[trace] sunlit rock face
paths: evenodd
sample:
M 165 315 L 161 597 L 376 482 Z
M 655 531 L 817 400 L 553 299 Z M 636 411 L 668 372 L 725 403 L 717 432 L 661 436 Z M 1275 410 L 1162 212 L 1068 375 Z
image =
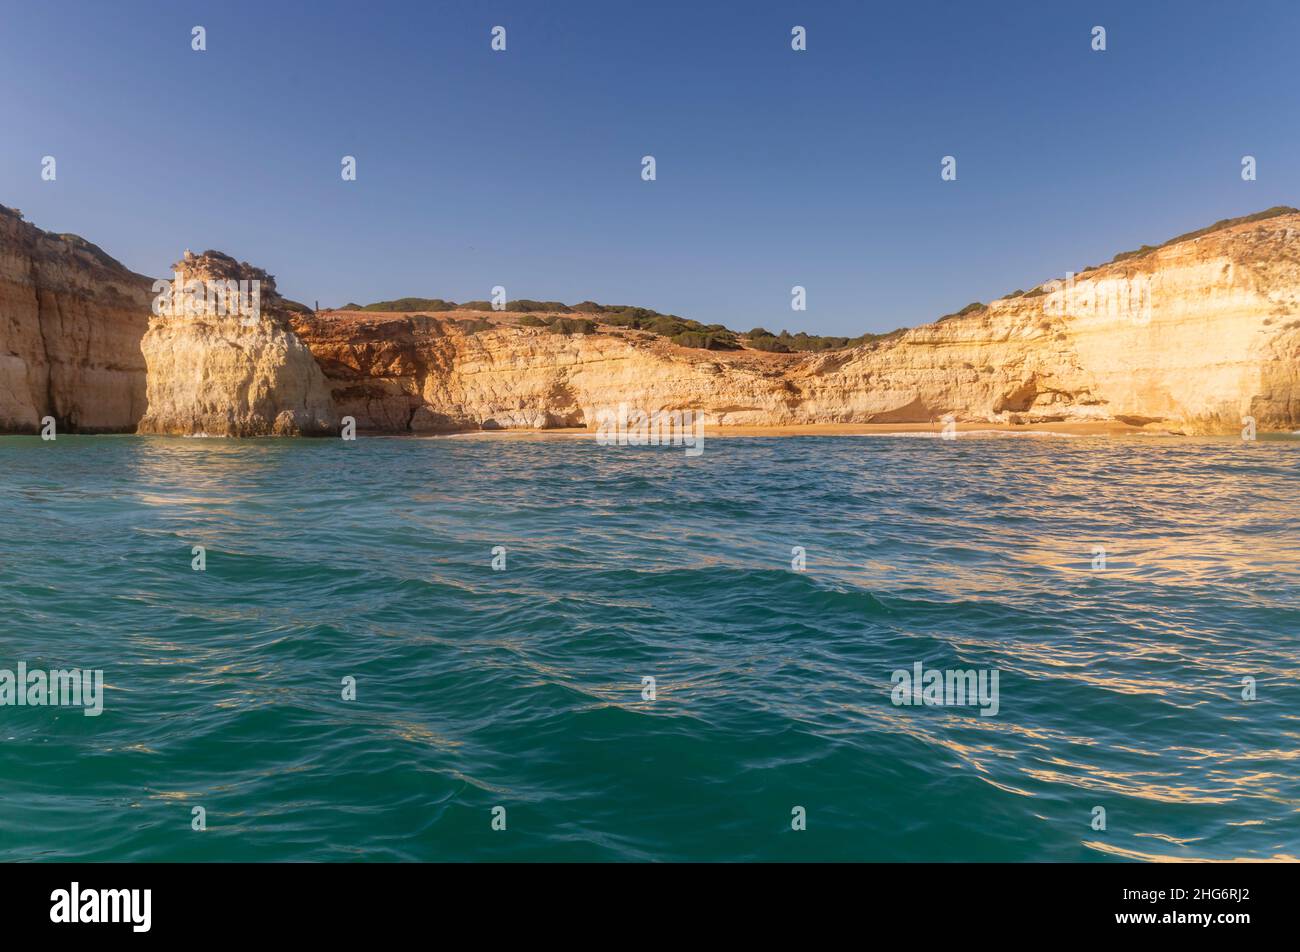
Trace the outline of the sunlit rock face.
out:
M 624 403 L 641 409 L 702 409 L 716 425 L 793 425 L 809 423 L 927 423 L 951 414 L 959 421 L 1013 423 L 1120 421 L 1188 432 L 1237 432 L 1248 415 L 1263 429 L 1291 429 L 1300 424 L 1300 214 L 1290 213 L 1190 238 L 858 348 L 808 355 L 692 350 L 641 333 L 605 328 L 598 334 L 561 336 L 487 312 L 448 312 L 435 316 L 340 311 L 293 315 L 294 327 L 323 366 L 338 412 L 353 415 L 361 428 L 392 432 L 592 425 L 595 410 Z M 465 330 L 483 320 L 497 322 L 491 329 Z
M 36 432 L 45 417 L 54 418 L 58 432 L 132 432 L 145 411 L 145 361 L 139 345 L 148 323 L 151 279 L 131 272 L 94 245 L 77 236 L 50 234 L 22 220 L 21 213 L 0 205 L 0 432 Z
M 282 299 L 268 273 L 215 252 L 185 256 L 168 280 L 200 283 L 259 282 L 258 314 L 164 310 L 152 316 L 157 289 L 81 238 L 45 233 L 0 206 L 0 431 L 33 432 L 50 416 L 61 431 L 112 431 L 221 436 L 333 434 L 346 416 L 365 432 L 414 433 L 593 426 L 597 413 L 624 404 L 637 410 L 702 410 L 711 425 L 783 426 L 816 423 L 933 424 L 950 415 L 959 422 L 1033 423 L 1118 421 L 1181 432 L 1240 432 L 1247 417 L 1262 431 L 1300 428 L 1300 213 L 1292 211 L 1211 230 L 858 347 L 812 354 L 691 350 L 641 331 L 601 325 L 597 333 L 557 334 L 504 313 L 467 311 L 409 314 L 310 310 Z
M 634 333 L 612 332 L 567 336 L 505 322 L 488 329 L 464 330 L 465 323 L 502 318 L 497 314 L 453 311 L 438 316 L 347 312 L 295 315 L 293 324 L 325 370 L 339 413 L 354 416 L 363 430 L 433 432 L 461 429 L 537 429 L 584 426 L 601 407 L 627 402 L 638 407 L 690 407 L 705 404 L 720 413 L 728 409 L 720 398 L 733 393 L 742 404 L 729 409 L 738 417 L 760 421 L 783 414 L 781 370 L 753 351 L 734 356 L 723 365 L 713 359 L 714 352 L 692 351 Z
M 291 328 L 289 319 L 293 306 L 276 292 L 274 278 L 264 271 L 211 250 L 201 255 L 188 254 L 174 266 L 172 286 L 163 296 L 141 344 L 147 365 L 147 411 L 139 426 L 140 433 L 235 437 L 324 435 L 338 431 L 338 425 L 322 372 L 312 355 Z
M 1172 427 L 1188 432 L 1241 430 L 1243 416 L 1254 417 L 1260 429 L 1293 429 L 1300 421 L 1298 294 L 1300 290 L 1300 215 L 1291 214 L 1215 232 L 1083 273 L 1066 282 L 1051 282 L 1026 294 L 992 302 L 987 308 L 908 331 L 898 338 L 844 357 L 828 356 L 799 382 L 811 398 L 802 405 L 814 415 L 842 412 L 845 419 L 921 420 L 952 412 L 959 420 L 1008 422 L 1115 420 Z

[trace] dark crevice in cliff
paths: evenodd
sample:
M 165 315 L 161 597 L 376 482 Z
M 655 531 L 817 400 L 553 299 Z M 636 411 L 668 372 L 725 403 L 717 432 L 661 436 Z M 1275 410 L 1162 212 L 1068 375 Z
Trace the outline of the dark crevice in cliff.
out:
M 430 370 L 429 366 L 412 339 L 411 354 L 411 359 L 414 366 L 415 393 L 411 403 L 405 424 L 406 432 L 412 432 L 415 417 L 419 410 L 424 404 L 424 396 L 427 391 L 426 385 Z
M 45 403 L 35 423 L 38 431 L 42 428 L 41 419 L 45 416 L 53 416 L 57 431 L 67 431 L 66 422 L 57 414 L 54 387 L 54 367 L 51 358 L 49 340 L 45 325 L 47 309 L 42 296 L 37 274 L 35 249 L 33 249 L 29 262 L 29 269 L 36 306 L 36 324 L 41 343 L 45 367 Z

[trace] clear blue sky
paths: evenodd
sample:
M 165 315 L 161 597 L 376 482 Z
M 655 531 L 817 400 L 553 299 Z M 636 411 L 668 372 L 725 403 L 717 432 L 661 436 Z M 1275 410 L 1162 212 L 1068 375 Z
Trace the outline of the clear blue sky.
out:
M 1230 216 L 1300 201 L 1300 3 L 1286 2 L 971 2 L 542 2 L 142 2 L 0 2 L 0 199 L 46 229 L 81 233 L 142 274 L 163 275 L 184 249 L 217 248 L 271 270 L 286 295 L 325 306 L 411 295 L 481 300 L 499 283 L 514 297 L 638 304 L 709 322 L 848 335 L 916 323 Z M 808 52 L 790 51 L 792 25 L 808 27 Z M 789 288 L 807 286 L 808 311 L 791 312 Z M 1258 182 L 1240 180 L 1242 155 L 1258 157 Z M 940 181 L 940 158 L 957 156 L 958 181 Z M 340 157 L 357 156 L 358 181 L 341 181 Z M 489 29 L 507 27 L 508 51 L 491 52 Z M 57 182 L 40 181 L 41 156 L 57 157 Z M 659 180 L 642 182 L 640 158 L 656 155 Z M 191 26 L 207 27 L 207 52 L 190 50 Z M 1105 25 L 1109 50 L 1092 52 L 1090 29 Z

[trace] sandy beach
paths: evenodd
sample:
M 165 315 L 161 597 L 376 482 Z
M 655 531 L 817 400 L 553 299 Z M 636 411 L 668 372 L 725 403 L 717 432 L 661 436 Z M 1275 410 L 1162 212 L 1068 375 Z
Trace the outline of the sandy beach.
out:
M 772 426 L 705 426 L 705 438 L 758 437 L 921 435 L 939 436 L 942 426 L 936 423 L 851 424 L 844 423 L 820 423 L 816 424 Z M 1116 421 L 1062 422 L 1013 425 L 994 423 L 958 423 L 955 428 L 958 433 L 966 434 L 1062 436 L 1181 435 L 1173 431 L 1132 426 Z M 596 428 L 577 427 L 545 429 L 489 429 L 440 434 L 436 437 L 548 438 L 561 437 L 595 437 Z

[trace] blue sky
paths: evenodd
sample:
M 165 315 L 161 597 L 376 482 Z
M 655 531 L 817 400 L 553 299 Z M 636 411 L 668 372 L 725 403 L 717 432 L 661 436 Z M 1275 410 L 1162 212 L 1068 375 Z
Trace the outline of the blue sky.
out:
M 855 334 L 913 324 L 1227 217 L 1300 201 L 1300 84 L 1295 81 L 1300 18 L 1295 2 L 859 2 L 301 2 L 0 2 L 0 199 L 46 229 L 81 233 L 139 272 L 162 276 L 185 249 L 217 248 L 271 270 L 286 295 L 323 306 L 409 295 L 482 300 L 500 283 L 512 297 L 636 304 L 728 326 Z M 808 28 L 808 52 L 790 51 L 792 25 Z M 790 286 L 808 288 L 808 310 L 790 310 Z M 1258 181 L 1241 181 L 1242 155 L 1257 156 Z M 957 157 L 957 181 L 940 181 L 941 156 Z M 490 29 L 506 26 L 508 51 L 490 51 Z M 341 156 L 357 157 L 357 182 L 341 181 Z M 642 182 L 640 158 L 656 156 L 658 181 Z M 1108 51 L 1091 51 L 1091 28 L 1106 26 Z M 190 50 L 192 26 L 207 27 L 207 51 Z M 40 180 L 42 156 L 57 158 L 57 181 Z

